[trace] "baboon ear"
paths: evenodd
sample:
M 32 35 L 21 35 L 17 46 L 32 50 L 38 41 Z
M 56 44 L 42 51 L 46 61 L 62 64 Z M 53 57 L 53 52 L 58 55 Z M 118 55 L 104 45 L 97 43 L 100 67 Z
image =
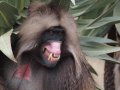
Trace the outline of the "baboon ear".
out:
M 28 15 L 30 15 L 35 12 L 41 7 L 45 4 L 43 3 L 41 3 L 37 1 L 32 3 L 31 3 L 28 8 Z

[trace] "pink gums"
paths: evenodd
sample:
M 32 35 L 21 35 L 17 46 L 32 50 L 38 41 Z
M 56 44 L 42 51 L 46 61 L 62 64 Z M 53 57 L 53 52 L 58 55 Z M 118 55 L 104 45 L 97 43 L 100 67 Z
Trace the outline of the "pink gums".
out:
M 61 54 L 61 42 L 58 42 L 52 41 L 45 45 L 45 48 L 50 52 L 56 54 Z

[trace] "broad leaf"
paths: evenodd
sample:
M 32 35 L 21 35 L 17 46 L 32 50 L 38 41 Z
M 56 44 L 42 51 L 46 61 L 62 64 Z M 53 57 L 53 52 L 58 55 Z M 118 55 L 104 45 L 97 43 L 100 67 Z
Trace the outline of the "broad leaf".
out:
M 0 37 L 0 49 L 7 57 L 15 62 L 16 62 L 16 61 L 13 54 L 11 46 L 11 42 L 10 37 L 13 30 L 10 30 L 10 31 L 1 36 Z

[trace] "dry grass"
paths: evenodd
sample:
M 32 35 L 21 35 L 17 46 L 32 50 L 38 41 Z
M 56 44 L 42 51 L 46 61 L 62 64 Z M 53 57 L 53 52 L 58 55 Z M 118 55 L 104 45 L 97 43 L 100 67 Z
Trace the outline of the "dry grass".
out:
M 104 90 L 104 66 L 105 62 L 102 60 L 98 60 L 100 59 L 90 57 L 86 57 L 88 61 L 92 66 L 98 74 L 98 76 L 94 75 L 93 76 L 98 86 L 101 90 Z

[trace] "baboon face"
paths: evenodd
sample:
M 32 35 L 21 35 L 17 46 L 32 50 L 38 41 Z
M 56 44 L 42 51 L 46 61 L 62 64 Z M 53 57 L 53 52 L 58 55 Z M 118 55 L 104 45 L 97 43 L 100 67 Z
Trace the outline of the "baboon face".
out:
M 26 55 L 30 55 L 29 60 L 32 58 L 34 58 L 34 60 L 47 67 L 54 67 L 60 60 L 61 62 L 61 57 L 65 56 L 64 55 L 63 53 L 71 54 L 71 52 L 69 49 L 69 43 L 76 41 L 77 40 L 68 40 L 71 38 L 76 38 L 72 34 L 76 33 L 74 29 L 75 27 L 75 23 L 72 17 L 68 16 L 67 12 L 64 16 L 64 11 L 60 9 L 51 7 L 51 6 L 43 4 L 35 4 L 35 6 L 33 5 L 31 5 L 30 12 L 30 14 L 26 20 L 20 28 L 20 38 L 18 46 L 17 60 L 20 61 L 22 61 L 25 57 L 27 58 L 28 56 Z M 67 30 L 67 25 L 65 24 L 68 24 L 70 28 L 71 27 L 72 31 L 75 33 L 72 33 L 71 30 Z M 68 34 L 71 32 L 71 34 L 72 35 Z M 64 22 L 64 20 L 66 21 L 67 22 Z M 68 20 L 69 20 L 68 23 L 67 20 Z M 68 19 L 66 20 L 64 19 Z
M 65 36 L 65 33 L 63 28 L 59 26 L 53 26 L 55 27 L 51 27 L 43 32 L 40 38 L 40 40 L 38 40 L 38 46 L 36 47 L 36 51 L 38 51 L 34 54 L 36 54 L 37 58 L 36 60 L 43 65 L 47 66 L 48 67 L 54 67 L 60 59 L 62 52 L 62 48 L 64 48 L 63 45 L 64 47 L 63 43 L 65 39 L 64 40 Z

